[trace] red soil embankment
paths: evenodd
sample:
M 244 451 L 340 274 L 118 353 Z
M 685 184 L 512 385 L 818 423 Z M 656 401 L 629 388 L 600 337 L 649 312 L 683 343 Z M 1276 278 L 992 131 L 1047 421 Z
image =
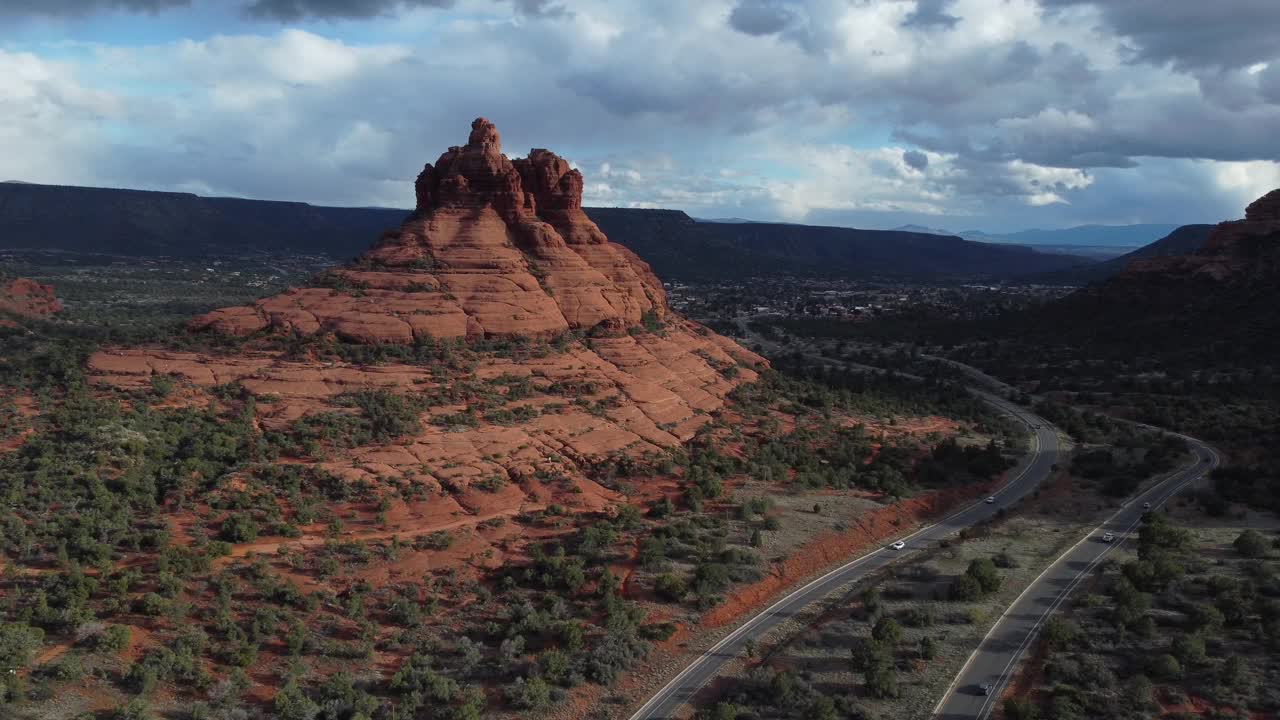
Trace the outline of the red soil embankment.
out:
M 850 559 L 856 552 L 878 544 L 885 539 L 899 534 L 916 523 L 942 515 L 962 502 L 988 493 L 995 483 L 988 483 L 933 492 L 907 499 L 874 511 L 861 518 L 856 526 L 842 532 L 823 534 L 810 541 L 783 561 L 774 564 L 769 574 L 762 580 L 735 590 L 724 603 L 705 614 L 701 622 L 703 628 L 712 628 L 739 619 L 800 580 L 836 564 Z

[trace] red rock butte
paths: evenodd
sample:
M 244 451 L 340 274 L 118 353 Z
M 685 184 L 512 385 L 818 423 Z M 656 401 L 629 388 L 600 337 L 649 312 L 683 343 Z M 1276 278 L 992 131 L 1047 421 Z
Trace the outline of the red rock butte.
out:
M 146 347 L 113 348 L 94 353 L 88 363 L 92 383 L 127 390 L 145 390 L 157 374 L 177 378 L 195 399 L 203 389 L 235 383 L 257 399 L 256 420 L 264 429 L 288 432 L 298 420 L 323 413 L 352 412 L 342 395 L 368 388 L 433 399 L 421 413 L 422 428 L 394 441 L 346 449 L 321 463 L 325 469 L 351 481 L 396 482 L 402 477 L 449 491 L 416 521 L 420 530 L 458 522 L 459 514 L 509 513 L 550 502 L 577 508 L 599 508 L 620 498 L 589 479 L 594 461 L 619 455 L 640 458 L 685 444 L 723 408 L 732 389 L 755 380 L 766 361 L 736 343 L 669 311 L 661 284 L 635 254 L 609 241 L 581 210 L 582 175 L 550 151 L 536 150 L 514 162 L 501 155 L 497 131 L 487 120 L 477 119 L 467 146 L 451 148 L 417 178 L 417 210 L 356 261 L 327 273 L 325 287 L 297 288 L 246 306 L 216 310 L 191 321 L 194 330 L 247 335 L 289 333 L 360 343 L 458 342 L 475 348 L 473 362 L 443 369 L 429 364 L 367 363 L 293 356 L 251 338 L 232 353 L 175 351 Z M 516 377 L 529 388 L 488 420 L 469 388 L 498 384 Z M 544 352 L 501 354 L 479 339 L 526 336 Z M 511 482 L 499 493 L 472 490 L 471 482 L 497 476 Z M 463 425 L 440 420 L 463 412 L 474 415 L 474 425 Z M 538 481 L 538 477 L 567 477 L 572 490 Z
M 647 264 L 628 249 L 610 242 L 581 209 L 583 176 L 560 157 L 544 149 L 532 149 L 526 158 L 510 160 L 502 154 L 498 131 L 487 119 L 477 118 L 466 146 L 449 148 L 434 164 L 427 164 L 415 182 L 417 206 L 410 218 L 351 264 L 330 272 L 330 284 L 360 289 L 356 293 L 320 287 L 294 289 L 247 306 L 220 309 L 194 319 L 190 327 L 242 336 L 274 328 L 308 335 L 330 332 L 347 341 L 409 343 L 419 338 L 500 337 L 516 335 L 552 335 L 573 329 L 615 333 L 640 323 L 647 314 L 659 321 L 668 313 L 664 289 Z

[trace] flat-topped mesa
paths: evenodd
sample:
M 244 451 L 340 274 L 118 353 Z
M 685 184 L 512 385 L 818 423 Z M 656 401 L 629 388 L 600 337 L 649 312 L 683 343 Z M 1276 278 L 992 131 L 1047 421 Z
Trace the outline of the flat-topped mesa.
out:
M 272 328 L 308 334 L 332 332 L 355 342 L 412 342 L 415 338 L 486 337 L 554 334 L 577 328 L 607 335 L 668 315 L 665 292 L 647 264 L 626 248 L 610 242 L 582 210 L 583 175 L 562 158 L 545 149 L 533 149 L 526 158 L 511 160 L 502 154 L 500 136 L 492 122 L 477 117 L 465 146 L 449 148 L 435 163 L 426 165 L 415 181 L 416 208 L 411 218 L 350 265 L 330 271 L 338 287 L 353 285 L 360 293 L 328 288 L 295 289 L 249 306 L 215 311 L 192 320 L 191 327 L 244 335 Z

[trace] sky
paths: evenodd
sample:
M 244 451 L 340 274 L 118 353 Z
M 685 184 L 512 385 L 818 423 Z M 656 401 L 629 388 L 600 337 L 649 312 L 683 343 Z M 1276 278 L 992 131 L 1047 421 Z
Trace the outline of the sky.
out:
M 1214 222 L 1242 216 L 1244 204 L 1280 184 L 1280 2 L 1273 0 L 182 0 L 0 0 L 0 180 L 149 189 L 336 205 L 410 207 L 413 177 L 450 145 L 464 144 L 473 117 L 494 120 L 510 157 L 549 147 L 584 172 L 587 205 L 677 208 L 704 219 L 730 217 L 877 228 L 913 223 L 956 231 L 1105 224 Z

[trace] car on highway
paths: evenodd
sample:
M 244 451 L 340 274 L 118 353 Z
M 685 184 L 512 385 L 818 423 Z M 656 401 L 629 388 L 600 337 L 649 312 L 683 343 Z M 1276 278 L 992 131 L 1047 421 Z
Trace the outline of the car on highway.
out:
M 1142 505 L 1144 510 L 1149 510 L 1152 508 L 1152 504 L 1150 502 L 1146 502 Z
M 1102 538 L 1103 542 L 1110 543 L 1114 541 L 1115 537 L 1113 533 L 1108 531 L 1103 534 Z
M 983 683 L 978 686 L 978 694 L 985 696 L 989 696 L 993 689 L 992 683 Z
M 905 542 L 900 540 L 892 543 L 890 547 L 895 550 L 900 550 L 904 549 L 906 545 Z
M 996 502 L 996 498 L 993 496 L 989 496 L 985 501 L 986 504 L 993 504 Z

